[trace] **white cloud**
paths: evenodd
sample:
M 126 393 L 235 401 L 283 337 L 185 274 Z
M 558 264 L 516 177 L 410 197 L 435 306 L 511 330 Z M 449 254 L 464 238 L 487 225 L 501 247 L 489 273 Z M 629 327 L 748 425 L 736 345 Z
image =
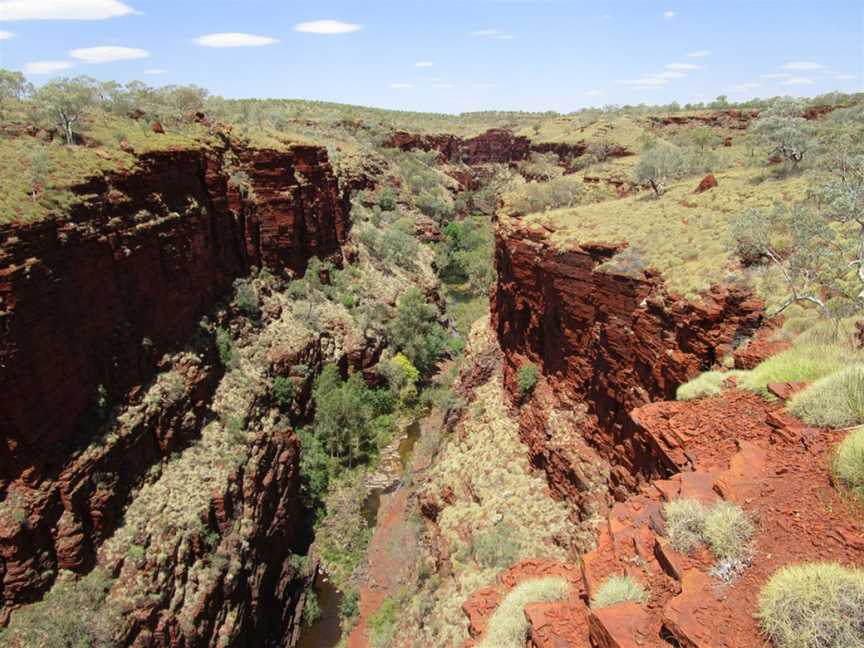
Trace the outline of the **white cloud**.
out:
M 434 84 L 432 87 L 436 89 L 450 89 L 458 87 L 454 84 L 446 83 L 440 83 L 438 84 Z
M 770 73 L 768 74 L 764 74 L 760 75 L 761 78 L 768 79 L 783 79 L 791 77 L 792 75 L 788 73 Z
M 599 17 L 604 20 L 610 20 L 612 17 L 612 15 L 608 13 L 604 14 Z
M 139 13 L 129 6 L 118 0 L 0 0 L 0 20 L 14 21 L 19 20 L 98 20 L 131 14 Z
M 605 93 L 601 90 L 599 89 L 591 89 L 585 92 L 585 94 L 589 96 L 601 96 Z
M 496 37 L 500 40 L 515 40 L 517 37 L 513 35 L 509 34 L 503 34 Z
M 422 68 L 430 68 L 434 66 L 434 62 L 430 61 L 419 61 L 414 64 L 415 67 Z
M 670 10 L 668 10 L 664 12 L 663 17 L 666 19 L 670 19 L 675 17 L 675 12 Z
M 144 70 L 144 73 L 150 75 L 159 75 L 166 74 L 168 71 L 164 69 L 158 68 L 150 68 L 152 69 L 148 69 Z
M 107 46 L 99 46 L 101 47 L 84 48 L 76 49 L 69 52 L 69 56 L 83 61 L 88 63 L 97 64 L 112 62 L 116 61 L 141 59 L 149 57 L 150 53 L 144 49 L 123 47 Z
M 217 48 L 246 47 L 254 47 L 270 45 L 279 42 L 275 38 L 244 33 L 213 33 L 195 38 L 194 42 L 201 46 Z
M 761 87 L 761 84 L 757 82 L 747 82 L 734 85 L 729 88 L 729 92 L 734 93 L 744 93 L 755 89 Z
M 415 87 L 414 84 L 402 83 L 392 83 L 388 86 L 393 89 L 404 89 L 411 88 Z
M 494 84 L 488 83 L 474 83 L 470 86 L 475 89 L 489 89 L 495 86 L 492 85 Z
M 497 36 L 500 34 L 500 30 L 496 29 L 483 29 L 470 32 L 470 35 L 474 36 L 483 37 L 488 37 Z
M 40 61 L 27 63 L 24 67 L 24 73 L 32 75 L 47 75 L 74 67 L 74 63 L 67 61 Z
M 807 85 L 815 83 L 813 80 L 808 78 L 802 77 L 792 77 L 780 83 L 783 85 Z
M 701 58 L 706 57 L 711 55 L 711 51 L 707 50 L 697 50 L 699 51 L 690 52 L 687 57 L 694 58 Z
M 835 73 L 834 78 L 838 80 L 852 80 L 857 78 L 857 75 L 853 74 L 836 74 Z
M 683 72 L 670 71 L 664 71 L 666 72 L 653 74 L 645 75 L 652 78 L 665 79 L 678 78 L 682 78 L 686 76 Z
M 314 21 L 300 23 L 295 26 L 295 31 L 306 33 L 321 34 L 329 35 L 355 32 L 364 29 L 362 25 L 335 20 L 318 20 Z
M 824 68 L 825 66 L 821 64 L 813 62 L 805 61 L 798 61 L 796 62 L 790 62 L 783 65 L 782 68 L 788 70 L 819 70 Z
M 15 34 L 11 32 L 5 31 L 0 31 L 0 40 L 5 40 L 10 39 L 15 37 Z
M 696 70 L 701 69 L 702 66 L 690 63 L 672 63 L 665 65 L 665 69 L 670 70 Z

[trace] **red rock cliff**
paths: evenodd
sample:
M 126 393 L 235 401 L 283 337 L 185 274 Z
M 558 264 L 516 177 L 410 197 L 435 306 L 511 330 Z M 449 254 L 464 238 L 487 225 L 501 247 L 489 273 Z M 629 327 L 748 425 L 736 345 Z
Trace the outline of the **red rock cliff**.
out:
M 523 363 L 536 362 L 544 378 L 520 413 L 522 437 L 529 445 L 535 463 L 546 470 L 553 490 L 579 504 L 585 517 L 596 512 L 611 492 L 621 498 L 642 479 L 664 473 L 662 462 L 634 430 L 629 411 L 652 400 L 672 397 L 677 386 L 730 353 L 738 342 L 751 334 L 761 321 L 762 304 L 744 292 L 716 288 L 699 303 L 690 303 L 667 293 L 658 275 L 647 273 L 638 278 L 596 271 L 596 267 L 619 249 L 609 245 L 581 245 L 560 252 L 550 245 L 541 232 L 525 230 L 518 222 L 502 222 L 498 227 L 496 254 L 498 281 L 493 297 L 492 322 L 504 353 L 508 386 L 517 401 L 516 371 Z
M 134 172 L 97 179 L 75 190 L 82 198 L 65 219 L 2 226 L 0 235 L 0 493 L 19 502 L 20 520 L 0 514 L 0 625 L 6 624 L 11 608 L 39 599 L 60 568 L 84 573 L 95 565 L 98 548 L 115 531 L 134 492 L 152 468 L 200 436 L 221 371 L 212 343 L 200 343 L 197 354 L 164 355 L 194 334 L 200 316 L 222 298 L 233 282 L 255 266 L 300 274 L 313 254 L 339 262 L 350 225 L 348 197 L 341 192 L 323 149 L 299 146 L 285 152 L 266 150 L 183 150 L 142 155 Z M 183 645 L 212 645 L 217 630 L 231 640 L 281 645 L 290 640 L 294 611 L 303 587 L 285 560 L 297 547 L 299 525 L 297 440 L 288 430 L 262 433 L 224 491 L 213 491 L 212 513 L 202 529 L 231 540 L 226 531 L 243 513 L 249 526 L 249 544 L 236 551 L 249 570 L 216 581 L 203 600 L 198 635 L 186 635 Z M 154 601 L 128 629 L 139 645 L 180 645 L 176 619 L 164 613 L 172 594 L 166 589 L 164 600 Z M 170 400 L 153 407 L 141 401 L 142 390 L 158 367 L 180 376 Z M 93 414 L 101 397 L 111 404 L 128 404 L 129 416 L 113 423 L 110 437 L 92 445 L 102 426 Z M 185 574 L 185 556 L 171 552 L 158 572 Z M 223 617 L 230 611 L 239 617 L 228 628 Z
M 219 152 L 199 150 L 152 153 L 140 159 L 137 172 L 98 180 L 76 190 L 94 197 L 74 208 L 68 221 L 49 220 L 29 225 L 3 225 L 0 234 L 0 484 L 19 475 L 32 481 L 60 467 L 95 401 L 100 384 L 111 400 L 121 399 L 129 389 L 144 382 L 167 347 L 191 334 L 200 314 L 253 265 L 302 272 L 309 257 L 337 255 L 349 227 L 347 198 L 340 194 L 325 153 L 316 147 L 300 147 L 285 153 L 270 151 L 242 151 L 241 164 L 249 178 L 248 197 L 230 183 Z

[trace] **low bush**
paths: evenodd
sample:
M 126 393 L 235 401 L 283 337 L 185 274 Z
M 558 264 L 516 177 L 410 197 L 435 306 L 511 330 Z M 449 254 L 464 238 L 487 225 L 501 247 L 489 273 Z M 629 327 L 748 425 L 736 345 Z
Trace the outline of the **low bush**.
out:
M 667 532 L 671 545 L 675 550 L 685 554 L 693 551 L 702 544 L 707 510 L 701 503 L 695 500 L 681 498 L 664 504 L 663 512 L 666 522 Z
M 517 372 L 517 383 L 520 393 L 524 397 L 531 393 L 535 387 L 539 379 L 539 369 L 534 363 L 527 363 L 519 368 Z
M 508 593 L 491 618 L 484 638 L 477 648 L 523 648 L 527 637 L 528 623 L 524 613 L 525 606 L 532 603 L 562 600 L 567 596 L 571 586 L 562 578 L 543 578 L 524 581 Z
M 474 557 L 478 564 L 485 568 L 491 568 L 502 569 L 514 563 L 519 555 L 520 547 L 515 531 L 510 525 L 502 524 L 486 532 L 475 535 L 473 539 L 472 548 Z
M 840 428 L 864 423 L 864 366 L 853 365 L 819 379 L 792 397 L 787 408 L 792 414 L 810 425 L 816 426 Z
M 624 602 L 634 602 L 642 604 L 647 601 L 648 596 L 643 586 L 628 576 L 612 576 L 603 583 L 596 594 L 591 601 L 591 607 L 597 609 L 607 607 Z
M 274 380 L 273 389 L 273 396 L 279 408 L 284 411 L 289 409 L 293 403 L 295 390 L 294 383 L 288 378 L 284 376 L 279 376 Z
M 723 390 L 729 380 L 735 378 L 742 376 L 744 372 L 736 371 L 709 371 L 701 374 L 692 380 L 678 387 L 676 394 L 676 400 L 692 400 L 719 395 Z
M 833 457 L 832 468 L 834 476 L 854 494 L 864 501 L 864 427 L 851 431 L 838 447 Z
M 763 588 L 759 597 L 759 618 L 764 634 L 779 648 L 853 648 L 864 646 L 864 614 L 864 571 L 845 567 L 836 563 L 810 563 L 788 566 L 780 569 Z

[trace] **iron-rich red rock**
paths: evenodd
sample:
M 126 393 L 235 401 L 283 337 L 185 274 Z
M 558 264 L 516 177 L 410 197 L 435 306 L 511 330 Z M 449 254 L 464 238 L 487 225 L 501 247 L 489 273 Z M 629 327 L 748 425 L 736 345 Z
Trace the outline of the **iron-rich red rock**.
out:
M 718 186 L 718 182 L 714 174 L 708 174 L 701 180 L 698 186 L 694 192 L 698 194 L 709 190 Z

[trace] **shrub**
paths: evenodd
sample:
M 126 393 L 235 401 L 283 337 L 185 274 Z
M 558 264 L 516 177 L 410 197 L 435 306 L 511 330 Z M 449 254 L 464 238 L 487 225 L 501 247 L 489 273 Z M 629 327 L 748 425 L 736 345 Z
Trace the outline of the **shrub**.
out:
M 293 403 L 294 395 L 294 383 L 288 378 L 283 376 L 279 376 L 274 380 L 273 392 L 275 400 L 280 409 L 285 410 L 289 409 Z
M 534 363 L 527 363 L 519 368 L 517 372 L 517 383 L 520 393 L 524 397 L 531 393 L 535 387 L 539 379 L 539 369 Z
M 864 500 L 864 428 L 858 428 L 848 434 L 838 447 L 833 457 L 832 470 L 835 477 L 853 492 L 858 497 Z
M 243 280 L 237 280 L 235 283 L 235 302 L 241 313 L 253 319 L 258 319 L 261 313 L 260 306 L 260 298 L 255 288 L 250 282 Z
M 664 505 L 663 512 L 666 522 L 668 536 L 673 548 L 677 551 L 684 553 L 689 553 L 695 550 L 702 542 L 707 512 L 705 508 L 700 502 L 690 499 L 676 499 Z
M 321 610 L 317 595 L 314 589 L 309 589 L 306 595 L 302 612 L 302 618 L 304 626 L 311 626 L 322 617 L 322 610 Z
M 385 648 L 390 645 L 394 637 L 400 612 L 404 602 L 397 597 L 390 596 L 385 598 L 377 612 L 371 617 L 369 622 L 372 632 L 372 644 L 373 648 Z
M 864 423 L 864 367 L 854 365 L 821 378 L 793 396 L 787 407 L 792 414 L 810 425 L 839 428 Z
M 344 620 L 352 620 L 359 616 L 359 596 L 355 590 L 348 590 L 343 593 L 340 603 L 340 617 Z
M 758 614 L 763 631 L 777 648 L 850 648 L 864 645 L 864 624 L 861 619 L 864 608 L 864 570 L 847 568 L 836 563 L 810 563 L 782 567 L 768 582 L 760 593 Z
M 509 525 L 503 523 L 486 532 L 477 534 L 473 539 L 472 548 L 474 557 L 478 564 L 486 568 L 502 569 L 514 563 L 518 558 L 520 547 L 516 535 L 516 530 Z
M 477 648 L 523 648 L 527 635 L 528 623 L 524 613 L 525 606 L 532 603 L 562 600 L 567 596 L 571 586 L 562 578 L 543 578 L 524 581 L 508 593 L 491 618 L 484 638 Z
M 396 209 L 397 203 L 397 197 L 395 191 L 390 187 L 386 187 L 379 193 L 378 206 L 384 211 L 392 211 Z
M 233 347 L 233 342 L 229 332 L 225 329 L 221 327 L 217 327 L 216 332 L 216 341 L 220 362 L 224 368 L 231 368 L 235 363 L 235 357 Z
M 701 374 L 692 380 L 678 387 L 676 391 L 676 400 L 693 400 L 717 395 L 721 393 L 726 382 L 731 379 L 743 375 L 743 372 L 737 371 L 730 371 L 726 372 L 716 371 L 709 371 Z
M 628 576 L 612 576 L 605 581 L 591 601 L 591 607 L 597 609 L 607 607 L 624 602 L 634 602 L 642 604 L 647 601 L 648 596 L 643 586 Z
M 96 648 L 115 648 L 122 644 L 113 637 L 120 620 L 120 612 L 107 598 L 107 593 L 114 581 L 98 567 L 85 577 L 75 580 L 68 574 L 61 574 L 56 583 L 40 602 L 24 607 L 13 616 L 9 627 L 0 634 L 0 644 L 39 647 L 49 647 L 62 646 Z
M 704 521 L 704 537 L 713 554 L 719 561 L 736 560 L 748 561 L 752 552 L 751 542 L 756 530 L 754 525 L 745 512 L 736 504 L 723 500 L 713 507 L 708 513 Z

